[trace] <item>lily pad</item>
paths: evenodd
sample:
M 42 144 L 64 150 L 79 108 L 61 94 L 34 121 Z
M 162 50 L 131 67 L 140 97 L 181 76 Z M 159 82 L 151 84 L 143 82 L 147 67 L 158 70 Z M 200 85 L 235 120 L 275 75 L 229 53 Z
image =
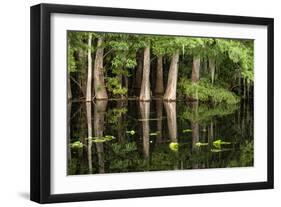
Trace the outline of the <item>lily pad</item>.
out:
M 126 131 L 127 134 L 134 135 L 136 132 L 133 130 L 129 130 L 131 131 Z
M 179 146 L 180 145 L 176 142 L 172 142 L 169 144 L 169 148 L 173 151 L 176 152 L 178 152 Z
M 194 144 L 198 147 L 204 146 L 208 146 L 209 143 L 204 143 L 198 142 Z
M 185 129 L 181 132 L 186 133 L 192 132 L 192 130 L 190 129 Z
M 79 141 L 75 141 L 75 142 L 70 144 L 71 148 L 75 149 L 79 149 L 83 148 L 83 143 Z
M 107 141 L 111 141 L 111 140 L 115 139 L 115 137 L 111 135 L 106 135 L 103 137 L 95 137 L 91 138 L 91 141 L 97 143 L 102 143 Z
M 150 136 L 156 136 L 160 134 L 160 131 L 158 131 L 150 133 Z
M 221 145 L 228 145 L 232 143 L 230 142 L 225 142 L 220 139 L 217 140 L 213 142 L 213 146 L 220 149 L 221 147 Z

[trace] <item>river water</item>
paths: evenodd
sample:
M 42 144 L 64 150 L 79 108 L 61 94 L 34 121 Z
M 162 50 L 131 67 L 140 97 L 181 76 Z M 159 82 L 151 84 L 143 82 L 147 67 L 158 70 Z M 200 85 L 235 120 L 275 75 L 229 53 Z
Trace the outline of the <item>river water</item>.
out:
M 212 106 L 196 102 L 179 101 L 175 102 L 164 102 L 158 98 L 148 102 L 140 102 L 136 100 L 116 101 L 74 102 L 68 102 L 68 143 L 67 147 L 68 167 L 68 175 L 107 173 L 134 172 L 169 170 L 180 170 L 237 167 L 244 167 L 253 166 L 253 107 L 250 101 L 246 102 L 242 100 L 239 105 L 220 105 Z

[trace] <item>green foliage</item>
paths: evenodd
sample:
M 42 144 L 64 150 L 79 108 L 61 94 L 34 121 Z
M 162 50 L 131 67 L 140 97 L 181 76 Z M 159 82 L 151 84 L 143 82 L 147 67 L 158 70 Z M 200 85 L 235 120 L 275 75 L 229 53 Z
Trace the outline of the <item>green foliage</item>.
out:
M 241 71 L 241 76 L 247 80 L 248 80 L 253 82 L 254 80 L 253 70 L 254 64 L 254 58 L 253 41 L 249 41 L 243 40 L 245 41 L 234 40 L 218 39 L 217 41 L 216 39 L 218 49 L 219 49 L 221 53 L 227 54 L 228 58 L 234 62 L 232 63 L 236 63 L 236 67 L 237 65 Z
M 115 95 L 123 95 L 127 94 L 128 90 L 127 88 L 123 87 L 122 86 L 121 82 L 119 81 L 119 77 L 108 77 L 106 78 L 107 82 L 107 87 L 108 91 L 112 92 L 114 96 Z
M 81 58 L 83 51 L 87 51 L 88 47 L 87 42 L 84 40 L 87 40 L 88 36 L 88 33 L 86 32 L 68 32 L 67 35 L 68 39 L 67 58 L 68 72 L 81 72 L 86 64 L 85 59 L 84 60 Z
M 253 141 L 250 141 L 246 140 L 240 147 L 240 151 L 238 151 L 238 158 L 236 159 L 231 160 L 231 161 L 228 166 L 228 167 L 232 167 L 243 166 L 241 167 L 253 166 L 254 158 L 254 148 Z
M 198 55 L 200 55 L 205 49 L 204 39 L 202 38 L 181 37 L 166 36 L 154 36 L 152 39 L 152 50 L 153 54 L 158 55 L 166 55 L 171 56 L 175 51 L 180 50 L 181 50 L 183 55 L 187 54 L 189 55 L 193 54 Z
M 135 142 L 127 142 L 129 143 L 121 144 L 117 143 L 113 143 L 111 146 L 112 149 L 115 154 L 121 156 L 119 155 L 123 155 L 129 152 L 137 150 L 137 146 Z
M 193 83 L 188 79 L 182 78 L 179 82 L 178 86 L 179 92 L 187 96 L 195 98 L 203 102 L 207 102 L 220 103 L 235 104 L 239 102 L 239 98 L 233 93 L 221 87 L 213 85 L 207 81 L 206 80 L 202 80 L 198 83 Z
M 209 101 L 211 96 L 214 103 L 225 102 L 232 104 L 238 102 L 238 98 L 233 95 L 228 89 L 235 88 L 242 77 L 246 82 L 247 86 L 252 86 L 254 79 L 254 74 L 253 70 L 254 64 L 254 45 L 252 40 L 242 40 L 215 38 L 189 37 L 154 35 L 125 34 L 113 33 L 91 32 L 93 39 L 92 49 L 93 57 L 97 48 L 96 43 L 96 39 L 102 37 L 104 41 L 102 46 L 104 49 L 104 74 L 106 81 L 106 86 L 109 93 L 109 97 L 122 97 L 127 95 L 130 90 L 126 87 L 134 82 L 135 69 L 137 65 L 136 57 L 141 48 L 150 46 L 151 50 L 151 62 L 153 66 L 153 60 L 158 56 L 163 56 L 164 68 L 164 73 L 167 73 L 167 69 L 169 65 L 170 58 L 176 51 L 180 52 L 179 71 L 179 79 L 190 79 L 190 75 L 193 57 L 200 56 L 201 62 L 206 65 L 205 69 L 201 68 L 200 76 L 202 77 L 198 84 L 192 85 L 184 80 L 179 88 L 183 91 L 179 91 L 178 95 L 199 96 L 199 101 Z M 72 88 L 75 92 L 76 87 L 80 85 L 79 90 L 86 86 L 81 83 L 86 82 L 88 41 L 89 32 L 74 32 L 72 31 L 67 33 L 68 38 L 67 61 L 68 72 L 71 73 L 76 82 Z M 208 81 L 203 81 L 212 78 L 208 66 L 208 60 L 212 60 L 215 64 L 215 71 L 214 76 L 216 85 L 212 86 Z
M 246 140 L 244 144 L 241 147 L 240 161 L 243 167 L 244 166 L 249 166 L 253 165 L 254 155 L 253 150 L 254 152 L 254 146 L 253 141 L 250 141 L 250 142 Z
M 107 159 L 108 159 L 110 163 L 109 168 L 111 171 L 115 172 L 126 172 L 131 168 L 135 167 L 137 162 L 139 161 L 139 160 L 136 153 L 137 149 L 137 146 L 135 142 L 129 142 L 127 143 L 122 144 L 120 143 L 114 143 L 110 145 L 110 146 L 112 153 Z
M 112 108 L 114 109 L 109 109 L 106 114 L 107 120 L 107 122 L 111 124 L 115 124 L 118 123 L 118 118 L 122 116 L 122 115 L 127 113 L 127 108 Z

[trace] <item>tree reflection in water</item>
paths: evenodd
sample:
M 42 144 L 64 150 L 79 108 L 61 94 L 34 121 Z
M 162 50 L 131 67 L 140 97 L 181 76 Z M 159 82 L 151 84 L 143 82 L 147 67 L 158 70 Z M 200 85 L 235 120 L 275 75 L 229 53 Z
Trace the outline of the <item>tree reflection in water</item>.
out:
M 74 102 L 68 104 L 68 109 L 71 115 L 69 119 L 68 162 L 68 174 L 84 174 L 155 171 L 164 170 L 175 170 L 236 167 L 253 166 L 253 112 L 251 103 L 241 102 L 241 105 L 218 105 L 214 106 L 206 105 L 196 102 L 168 102 L 158 99 L 147 102 L 140 102 L 135 100 L 117 101 L 109 101 L 101 100 L 93 102 Z M 82 108 L 78 114 L 78 108 Z

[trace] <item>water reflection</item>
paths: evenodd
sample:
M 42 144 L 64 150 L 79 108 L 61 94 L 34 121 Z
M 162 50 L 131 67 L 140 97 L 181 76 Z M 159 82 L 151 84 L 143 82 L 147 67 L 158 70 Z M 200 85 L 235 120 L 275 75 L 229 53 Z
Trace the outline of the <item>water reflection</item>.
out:
M 253 166 L 253 109 L 251 103 L 242 102 L 240 106 L 224 105 L 211 106 L 195 102 L 166 102 L 158 99 L 149 102 L 127 101 L 111 101 L 103 100 L 92 102 L 68 102 L 69 125 L 68 132 L 68 147 L 67 151 L 68 161 L 68 174 L 85 174 L 146 171 L 165 170 L 215 168 Z
M 176 115 L 177 117 L 176 108 L 176 102 L 166 102 L 165 100 L 164 104 L 167 116 L 167 121 L 169 136 L 171 142 L 175 142 L 175 144 L 178 140 L 177 139 L 177 122 Z
M 149 124 L 150 106 L 150 102 L 145 102 L 141 101 L 139 102 L 140 114 L 140 118 L 141 116 L 140 122 L 142 126 L 142 132 L 143 150 L 143 154 L 145 159 L 149 158 L 149 154 L 150 138 L 150 129 Z

